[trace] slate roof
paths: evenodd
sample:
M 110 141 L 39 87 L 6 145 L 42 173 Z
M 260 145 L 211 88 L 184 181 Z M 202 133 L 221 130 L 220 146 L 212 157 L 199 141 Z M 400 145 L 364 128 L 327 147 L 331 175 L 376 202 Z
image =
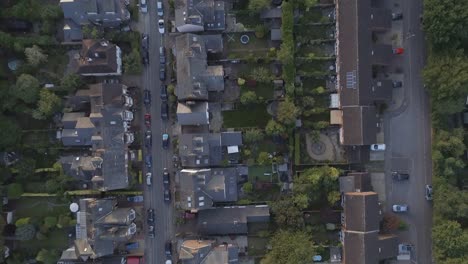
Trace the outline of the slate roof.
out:
M 71 155 L 67 156 L 60 157 L 60 162 L 65 175 L 72 177 L 79 181 L 91 183 L 92 178 L 96 175 L 101 175 L 99 166 L 101 161 L 97 160 L 91 156 L 78 156 Z
M 364 105 L 371 111 L 376 111 L 369 108 L 377 101 L 387 101 L 391 99 L 391 90 L 388 86 L 380 88 L 373 86 L 372 65 L 384 65 L 388 63 L 392 54 L 391 47 L 387 45 L 374 45 L 372 39 L 372 32 L 378 30 L 388 30 L 391 25 L 391 10 L 371 8 L 371 0 L 337 0 L 337 82 L 343 114 L 343 138 L 341 142 L 344 145 L 369 145 L 375 143 L 375 125 L 369 111 L 357 108 Z M 390 90 L 381 91 L 385 88 Z
M 223 31 L 225 28 L 225 5 L 224 1 L 204 0 L 175 0 L 175 26 L 179 32 L 197 32 L 206 30 L 207 31 Z
M 242 145 L 242 137 L 241 132 L 223 132 L 221 133 L 186 134 L 182 134 L 179 138 L 179 155 L 181 158 L 182 166 L 190 168 L 200 168 L 214 166 L 218 166 L 222 164 L 223 156 L 227 151 L 225 151 L 226 147 L 231 146 L 238 146 Z
M 179 102 L 177 108 L 177 123 L 181 125 L 208 125 L 209 121 L 208 102 L 198 102 L 194 104 L 188 104 L 183 102 Z
M 93 24 L 100 25 L 104 27 L 116 27 L 130 19 L 130 14 L 125 5 L 123 0 L 61 0 L 60 3 L 64 16 L 64 41 L 77 41 L 81 40 L 83 36 L 82 31 L 82 26 Z
M 384 236 L 379 236 L 377 232 L 367 233 L 363 233 L 345 232 L 344 237 L 342 263 L 345 264 L 356 264 L 354 263 L 370 264 L 379 263 L 380 260 L 397 257 L 398 252 L 398 242 L 397 237 L 392 235 Z
M 344 202 L 344 210 L 345 220 L 343 225 L 346 230 L 349 230 L 363 232 L 368 232 L 373 231 L 377 232 L 379 229 L 379 223 L 381 218 L 379 205 L 377 193 L 373 192 L 349 192 L 345 193 Z
M 269 208 L 267 205 L 259 205 L 257 206 L 238 206 L 217 208 L 202 210 L 198 213 L 197 224 L 199 232 L 203 235 L 223 235 L 246 234 L 248 233 L 248 223 L 258 222 L 268 222 L 270 217 Z
M 179 101 L 194 100 L 208 100 L 208 92 L 215 91 L 224 91 L 224 72 L 222 66 L 207 66 L 207 53 L 205 41 L 203 36 L 192 34 L 183 34 L 183 35 L 176 37 L 176 45 L 177 81 L 175 93 Z M 214 41 L 210 38 L 211 43 Z M 212 44 L 210 47 L 216 45 Z
M 122 75 L 122 60 L 121 49 L 116 45 L 104 40 L 100 40 L 84 39 L 82 42 L 82 48 L 79 53 L 79 57 L 75 59 L 72 63 L 76 73 L 85 76 L 95 76 L 118 75 Z
M 62 132 L 62 143 L 66 146 L 80 146 L 82 147 L 91 146 L 93 150 L 93 159 L 101 162 L 96 166 L 100 169 L 94 171 L 94 175 L 91 180 L 93 188 L 104 191 L 127 188 L 129 183 L 128 178 L 128 153 L 127 144 L 125 138 L 129 128 L 128 120 L 132 118 L 132 113 L 124 109 L 124 104 L 123 95 L 126 91 L 126 86 L 116 83 L 103 83 L 99 84 L 89 85 L 90 89 L 85 92 L 80 91 L 76 93 L 81 97 L 87 94 L 90 102 L 90 113 L 88 117 L 81 113 L 65 113 L 62 122 L 65 128 Z
M 76 253 L 82 260 L 94 259 L 106 256 L 113 255 L 116 245 L 127 242 L 136 232 L 136 226 L 133 222 L 136 215 L 135 210 L 128 208 L 116 208 L 117 202 L 114 198 L 99 199 L 91 198 L 86 198 L 79 201 L 80 210 L 77 215 L 76 239 L 74 244 Z
M 272 8 L 261 11 L 260 16 L 261 19 L 273 19 L 275 18 L 282 19 L 282 10 L 281 6 L 273 8 Z
M 195 211 L 212 208 L 213 204 L 219 202 L 234 202 L 238 200 L 238 176 L 236 168 L 213 168 L 209 169 L 202 169 L 198 170 L 188 169 L 184 169 L 180 171 L 180 179 L 181 201 L 180 205 L 185 210 Z
M 185 240 L 181 245 L 179 252 L 179 260 L 181 260 L 183 264 L 200 264 L 204 260 L 211 250 L 213 245 L 216 241 L 206 240 Z
M 347 176 L 343 176 L 339 178 L 340 190 L 341 193 L 356 192 L 365 192 L 372 191 L 372 186 L 371 186 L 369 173 L 365 172 L 351 172 L 353 173 L 348 173 L 348 175 Z

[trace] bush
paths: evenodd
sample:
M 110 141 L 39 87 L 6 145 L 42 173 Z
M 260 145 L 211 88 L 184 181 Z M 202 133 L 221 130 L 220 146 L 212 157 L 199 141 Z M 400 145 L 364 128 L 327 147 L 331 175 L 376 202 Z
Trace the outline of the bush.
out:
M 248 194 L 252 193 L 253 189 L 253 184 L 251 182 L 247 182 L 245 183 L 244 183 L 243 187 L 243 191 Z
M 255 27 L 255 36 L 260 39 L 264 38 L 266 34 L 267 30 L 265 26 L 262 24 L 260 24 Z

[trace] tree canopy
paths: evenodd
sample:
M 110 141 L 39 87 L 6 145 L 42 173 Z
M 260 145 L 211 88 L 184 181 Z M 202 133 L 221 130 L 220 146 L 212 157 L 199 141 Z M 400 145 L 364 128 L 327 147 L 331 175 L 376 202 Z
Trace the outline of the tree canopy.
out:
M 248 7 L 249 10 L 256 12 L 258 12 L 270 6 L 270 1 L 268 0 L 249 0 Z
M 21 136 L 20 129 L 20 128 L 16 122 L 9 118 L 2 115 L 0 115 L 0 149 L 6 149 L 13 148 L 19 140 Z
M 42 89 L 40 92 L 40 98 L 37 104 L 37 108 L 33 111 L 33 117 L 36 119 L 41 120 L 45 119 L 49 117 L 61 108 L 61 99 L 53 92 L 47 89 Z
M 295 123 L 296 119 L 299 114 L 299 109 L 293 104 L 295 103 L 288 99 L 285 100 L 280 102 L 278 106 L 277 115 L 278 121 L 286 125 L 291 125 Z
M 60 85 L 62 89 L 72 92 L 84 86 L 85 83 L 84 82 L 79 75 L 75 74 L 71 73 L 73 74 L 68 74 L 63 77 Z
M 309 203 L 318 203 L 324 201 L 328 201 L 331 206 L 339 200 L 338 185 L 338 179 L 340 171 L 334 167 L 324 166 L 322 167 L 315 167 L 304 171 L 299 175 L 294 178 L 294 188 L 293 190 L 295 195 L 306 194 L 309 199 Z
M 244 136 L 243 138 L 245 142 L 250 143 L 258 142 L 264 138 L 264 136 L 263 132 L 259 129 L 250 129 L 244 132 Z
M 141 57 L 139 52 L 137 49 L 133 49 L 131 53 L 124 56 L 123 59 L 123 63 L 125 71 L 125 73 L 130 74 L 138 74 L 142 72 L 142 66 Z
M 16 82 L 16 84 L 11 91 L 11 95 L 23 101 L 28 104 L 34 103 L 38 100 L 39 96 L 40 84 L 38 80 L 33 76 L 28 74 L 21 74 L 18 78 Z
M 296 228 L 300 228 L 304 226 L 304 220 L 302 212 L 300 206 L 303 204 L 296 204 L 292 197 L 286 196 L 278 200 L 270 203 L 271 208 L 274 215 L 275 222 L 280 226 L 285 227 Z
M 247 92 L 243 92 L 240 97 L 240 102 L 245 105 L 250 104 L 257 102 L 257 98 L 258 100 L 256 93 L 253 91 L 245 91 Z
M 25 55 L 28 62 L 30 64 L 34 66 L 38 66 L 39 64 L 47 61 L 47 57 L 48 57 L 43 51 L 41 48 L 36 45 L 32 45 L 34 46 L 25 49 Z
M 265 131 L 267 135 L 281 135 L 285 133 L 286 132 L 286 128 L 281 124 L 272 119 L 267 124 L 265 128 Z
M 315 254 L 314 245 L 310 238 L 310 235 L 307 233 L 299 231 L 292 231 L 280 230 L 270 239 L 271 249 L 260 262 L 262 264 L 304 264 L 311 263 L 312 258 Z
M 462 229 L 460 224 L 458 222 L 454 221 L 447 220 L 438 222 L 432 229 L 434 248 L 434 254 L 436 258 L 441 260 L 453 258 L 461 258 L 465 256 L 466 252 L 468 252 L 468 232 Z

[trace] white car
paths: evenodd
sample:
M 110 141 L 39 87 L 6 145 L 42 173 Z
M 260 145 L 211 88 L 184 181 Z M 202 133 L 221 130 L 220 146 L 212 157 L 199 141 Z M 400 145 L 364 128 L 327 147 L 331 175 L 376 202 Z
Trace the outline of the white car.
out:
M 158 22 L 158 29 L 160 34 L 164 34 L 165 32 L 164 20 L 163 19 L 159 19 Z
M 163 1 L 157 1 L 157 12 L 158 16 L 163 17 L 164 13 L 162 2 Z
M 370 146 L 370 150 L 373 151 L 384 151 L 386 149 L 385 144 L 373 144 Z
M 151 186 L 152 182 L 152 173 L 150 172 L 149 171 L 146 175 L 146 184 L 149 186 Z
M 147 1 L 148 0 L 140 0 L 140 10 L 142 13 L 146 13 L 148 12 Z
M 403 212 L 407 212 L 408 210 L 408 205 L 404 204 L 398 205 L 400 204 L 396 204 L 392 206 L 393 213 L 394 212 L 398 213 Z

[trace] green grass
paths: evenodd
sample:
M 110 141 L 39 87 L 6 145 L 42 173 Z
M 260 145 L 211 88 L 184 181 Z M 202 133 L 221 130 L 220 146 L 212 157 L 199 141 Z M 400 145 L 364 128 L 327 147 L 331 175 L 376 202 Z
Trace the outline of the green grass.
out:
M 299 24 L 316 23 L 322 22 L 321 21 L 323 16 L 320 8 L 310 8 L 309 11 L 304 12 L 302 16 L 299 20 Z
M 54 197 L 23 197 L 17 201 L 15 215 L 16 213 L 16 218 L 30 217 L 36 219 L 41 219 L 47 216 L 57 216 L 61 214 L 69 211 L 69 204 L 58 200 Z
M 236 21 L 243 24 L 245 28 L 249 29 L 253 29 L 258 25 L 263 23 L 263 22 L 260 18 L 260 14 L 249 11 L 243 10 L 239 11 L 234 11 L 236 17 Z
M 254 127 L 264 128 L 271 117 L 268 113 L 266 109 L 266 105 L 262 104 L 253 104 L 255 105 L 244 106 L 240 106 L 240 108 L 235 110 L 229 111 L 223 111 L 223 127 L 228 128 Z
M 321 86 L 325 88 L 326 84 L 326 81 L 323 79 L 321 79 L 309 77 L 308 78 L 304 78 L 303 82 L 304 92 L 307 93 L 309 89 L 310 90 L 311 90 L 319 86 Z
M 249 256 L 261 256 L 265 254 L 267 250 L 267 248 L 266 247 L 269 242 L 269 238 L 265 238 L 259 237 L 249 236 L 248 239 L 248 252 Z
M 272 166 L 270 165 L 255 165 L 249 167 L 249 179 L 251 182 L 255 182 L 255 180 L 264 181 L 270 181 L 272 177 L 276 177 L 277 176 L 265 175 L 265 173 L 272 174 Z
M 22 241 L 18 243 L 20 249 L 25 250 L 29 252 L 37 252 L 42 248 L 46 249 L 65 250 L 68 246 L 68 238 L 67 233 L 65 229 L 55 229 L 50 231 L 47 235 L 47 239 L 43 240 L 34 239 L 27 241 Z
M 227 40 L 227 49 L 231 51 L 239 50 L 246 51 L 254 51 L 259 49 L 263 51 L 266 49 L 268 50 L 269 49 L 268 44 L 267 37 L 268 39 L 268 34 L 264 34 L 266 35 L 261 39 L 257 38 L 254 33 L 229 33 L 226 38 Z M 250 39 L 248 43 L 246 44 L 241 44 L 240 39 L 242 35 L 247 35 Z
M 274 90 L 273 83 L 257 83 L 255 87 L 248 87 L 245 85 L 241 87 L 241 91 L 242 93 L 248 91 L 254 91 L 258 97 L 262 97 L 264 101 L 265 100 L 268 100 L 273 99 L 273 94 Z

